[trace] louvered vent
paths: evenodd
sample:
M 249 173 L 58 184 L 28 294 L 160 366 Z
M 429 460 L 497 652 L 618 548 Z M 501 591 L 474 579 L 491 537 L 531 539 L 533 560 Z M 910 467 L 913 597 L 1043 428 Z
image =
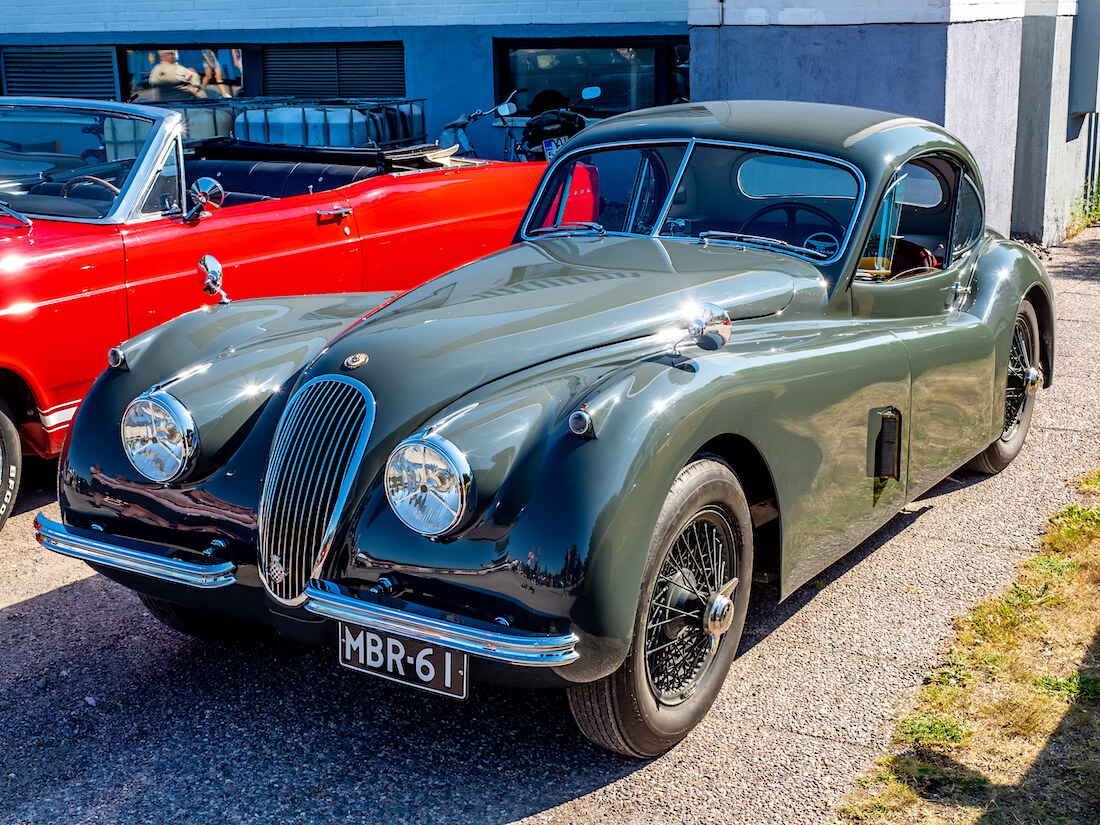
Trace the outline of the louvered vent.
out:
M 4 94 L 28 96 L 55 96 L 111 100 L 118 100 L 120 94 L 115 49 L 106 48 L 4 47 L 0 52 Z
M 370 43 L 309 46 L 268 46 L 263 49 L 263 88 L 266 95 L 285 95 L 314 98 L 334 97 L 351 98 L 380 98 L 401 97 L 405 95 L 404 49 L 401 42 Z
M 368 389 L 358 382 L 339 375 L 310 380 L 297 392 L 285 410 L 277 430 L 261 496 L 259 534 L 261 576 L 270 594 L 289 605 L 297 602 L 331 541 L 330 528 L 339 516 L 347 490 L 348 475 L 358 467 L 374 421 L 374 399 Z

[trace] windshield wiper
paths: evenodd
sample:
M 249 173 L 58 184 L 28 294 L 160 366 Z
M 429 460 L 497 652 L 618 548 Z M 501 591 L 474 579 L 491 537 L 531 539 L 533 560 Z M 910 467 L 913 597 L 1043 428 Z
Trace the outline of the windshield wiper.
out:
M 33 224 L 32 220 L 28 217 L 23 215 L 13 208 L 7 203 L 3 201 L 0 201 L 0 209 L 16 220 L 25 228 L 30 228 Z
M 607 233 L 603 226 L 595 222 L 576 221 L 578 222 L 568 222 L 546 227 L 539 227 L 534 229 L 528 230 L 528 234 L 533 235 L 543 235 L 563 233 L 569 234 L 578 231 L 592 231 L 604 237 Z
M 779 246 L 785 249 L 806 253 L 826 260 L 830 256 L 818 250 L 792 244 L 781 239 L 744 233 L 715 230 L 709 230 L 699 233 L 700 243 L 705 246 L 709 240 L 715 240 L 733 242 L 740 240 L 767 245 Z

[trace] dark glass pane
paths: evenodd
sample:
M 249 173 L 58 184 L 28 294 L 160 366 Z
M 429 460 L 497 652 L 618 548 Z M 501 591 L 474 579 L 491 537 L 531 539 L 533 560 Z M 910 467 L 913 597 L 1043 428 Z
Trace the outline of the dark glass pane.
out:
M 655 49 L 651 47 L 641 48 L 602 46 L 561 48 L 549 47 L 517 48 L 509 50 L 509 78 L 513 88 L 527 90 L 514 97 L 520 114 L 533 115 L 543 111 L 571 106 L 597 113 L 617 113 L 655 105 Z M 600 86 L 600 97 L 589 101 L 582 101 L 581 91 L 588 86 Z

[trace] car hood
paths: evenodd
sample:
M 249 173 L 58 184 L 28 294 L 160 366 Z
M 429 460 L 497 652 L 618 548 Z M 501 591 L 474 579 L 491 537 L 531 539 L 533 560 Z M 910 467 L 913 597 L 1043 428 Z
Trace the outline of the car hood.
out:
M 736 320 L 773 315 L 797 301 L 824 307 L 826 284 L 814 266 L 778 253 L 644 238 L 550 238 L 516 245 L 436 279 L 396 299 L 333 340 L 299 377 L 297 384 L 325 374 L 349 374 L 365 384 L 376 398 L 377 412 L 372 442 L 377 446 L 390 445 L 429 424 L 438 411 L 485 384 L 526 369 L 536 381 L 540 366 L 571 355 L 626 341 L 638 341 L 638 358 L 657 352 L 686 329 L 685 317 L 701 302 L 719 303 Z M 352 355 L 366 355 L 363 365 L 349 370 L 344 362 Z
M 773 315 L 789 305 L 801 285 L 817 291 L 824 288 L 822 277 L 812 265 L 775 253 L 718 245 L 703 247 L 699 243 L 631 238 L 568 237 L 519 244 L 436 279 L 400 297 L 336 339 L 316 366 L 327 371 L 338 371 L 345 357 L 361 351 L 371 359 L 364 372 L 377 380 L 389 369 L 406 379 L 413 374 L 431 380 L 437 392 L 466 391 L 513 372 L 573 353 L 670 330 L 684 330 L 692 308 L 703 302 L 719 304 L 736 320 Z

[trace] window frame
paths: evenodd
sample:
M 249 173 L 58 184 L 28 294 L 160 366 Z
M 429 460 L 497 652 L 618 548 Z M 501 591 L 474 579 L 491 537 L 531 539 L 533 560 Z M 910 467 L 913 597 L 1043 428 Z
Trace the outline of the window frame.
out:
M 971 175 L 968 167 L 960 162 L 960 175 L 958 187 L 956 194 L 954 211 L 948 238 L 948 260 L 945 268 L 955 265 L 959 259 L 968 255 L 985 235 L 986 227 L 986 206 L 983 192 Z M 956 251 L 954 247 L 955 230 L 958 222 L 964 183 L 969 184 L 977 197 L 981 219 L 976 233 L 973 239 L 965 246 Z
M 867 189 L 863 172 L 852 163 L 837 157 L 813 152 L 766 145 L 713 139 L 692 138 L 643 139 L 624 141 L 609 141 L 581 146 L 556 156 L 545 171 L 524 215 L 517 235 L 521 241 L 537 240 L 546 234 L 529 234 L 528 229 L 543 196 L 558 167 L 576 156 L 611 149 L 686 144 L 687 148 L 675 175 L 670 182 L 670 187 L 651 234 L 606 231 L 606 235 L 615 236 L 699 242 L 699 238 L 663 235 L 659 233 L 666 220 L 678 187 L 696 146 L 706 146 L 759 152 L 807 158 L 839 166 L 850 172 L 856 180 L 858 189 L 844 237 L 839 242 L 837 252 L 828 259 L 817 258 L 799 253 L 796 249 L 785 249 L 778 245 L 758 244 L 746 239 L 737 239 L 736 246 L 782 253 L 817 266 L 829 266 L 837 263 L 847 254 L 856 228 L 860 221 Z

